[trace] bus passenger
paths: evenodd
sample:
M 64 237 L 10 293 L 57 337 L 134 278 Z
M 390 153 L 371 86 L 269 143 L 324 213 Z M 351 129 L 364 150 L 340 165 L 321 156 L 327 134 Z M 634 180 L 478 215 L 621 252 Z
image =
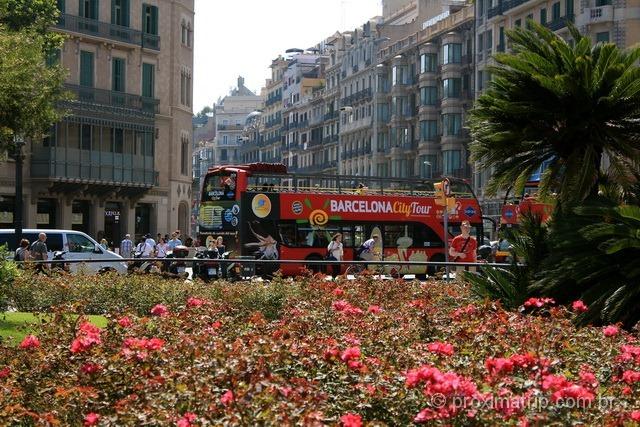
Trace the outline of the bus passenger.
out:
M 327 248 L 328 253 L 327 256 L 327 260 L 342 261 L 343 257 L 343 253 L 342 234 L 337 232 L 333 237 Z M 332 264 L 333 271 L 333 275 L 334 279 L 340 274 L 341 264 Z
M 359 183 L 357 188 L 356 190 L 356 194 L 361 195 L 362 195 L 366 194 L 366 190 L 368 190 L 368 189 L 363 183 Z

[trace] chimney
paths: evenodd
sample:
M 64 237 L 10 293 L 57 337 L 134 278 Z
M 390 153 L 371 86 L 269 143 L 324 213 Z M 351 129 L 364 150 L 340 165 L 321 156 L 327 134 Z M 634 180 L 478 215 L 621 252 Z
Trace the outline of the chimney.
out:
M 239 76 L 237 80 L 237 85 L 238 89 L 242 88 L 244 85 L 244 78 L 241 76 Z

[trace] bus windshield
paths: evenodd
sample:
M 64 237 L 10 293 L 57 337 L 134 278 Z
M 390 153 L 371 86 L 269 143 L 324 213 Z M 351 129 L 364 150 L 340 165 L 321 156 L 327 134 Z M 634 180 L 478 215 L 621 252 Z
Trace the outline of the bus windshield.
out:
M 202 202 L 220 201 L 231 200 L 235 200 L 236 196 L 236 173 L 224 172 L 219 172 L 219 173 L 208 175 L 204 181 L 202 195 Z

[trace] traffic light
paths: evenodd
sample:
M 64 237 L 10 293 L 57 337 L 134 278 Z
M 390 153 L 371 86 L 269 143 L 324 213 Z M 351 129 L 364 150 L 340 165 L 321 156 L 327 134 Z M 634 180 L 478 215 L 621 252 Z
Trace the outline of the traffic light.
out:
M 444 188 L 444 183 L 442 182 L 437 182 L 432 185 L 434 185 L 435 195 L 435 200 L 436 204 L 442 206 L 446 206 L 446 198 Z

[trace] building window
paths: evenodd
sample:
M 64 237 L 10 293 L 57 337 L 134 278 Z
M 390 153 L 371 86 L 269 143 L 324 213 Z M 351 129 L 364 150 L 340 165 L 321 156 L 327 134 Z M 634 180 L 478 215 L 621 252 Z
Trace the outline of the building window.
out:
M 130 16 L 129 0 L 111 0 L 111 24 L 127 27 L 129 26 L 129 14 Z
M 565 4 L 566 12 L 565 14 L 567 18 L 570 18 L 574 16 L 574 5 L 573 0 L 566 0 Z
M 143 63 L 142 72 L 142 97 L 153 98 L 155 95 L 155 68 L 153 64 Z
M 92 52 L 82 51 L 80 53 L 80 85 L 87 87 L 94 87 L 94 55 Z
M 461 95 L 461 78 L 452 78 L 448 79 L 443 79 L 443 98 L 459 98 Z
M 560 18 L 561 9 L 560 2 L 557 2 L 553 4 L 552 9 L 552 21 L 555 22 L 559 20 Z
M 395 87 L 395 85 L 403 85 L 408 84 L 408 75 L 407 66 L 400 65 L 392 67 L 392 83 Z
M 438 96 L 437 91 L 437 87 L 433 86 L 420 87 L 420 105 L 436 105 Z
M 546 24 L 547 20 L 547 10 L 546 8 L 542 8 L 540 11 L 540 22 L 542 25 Z
M 521 19 L 517 19 L 516 21 L 515 19 L 515 25 L 514 23 L 515 27 L 516 27 L 520 28 L 522 24 L 521 23 Z
M 118 153 L 123 153 L 124 145 L 124 130 L 120 128 L 111 128 L 111 152 Z
M 79 13 L 80 17 L 88 19 L 97 20 L 98 18 L 98 12 L 99 8 L 98 4 L 98 0 L 80 0 L 79 5 Z
M 82 124 L 80 127 L 80 139 L 81 143 L 80 145 L 82 150 L 91 150 L 91 140 L 92 132 L 91 125 L 87 124 Z
M 156 35 L 158 34 L 158 7 L 146 4 L 142 4 L 142 23 L 143 33 L 147 34 Z
M 433 178 L 435 170 L 437 171 L 437 155 L 423 155 L 419 157 L 419 161 L 420 175 L 423 178 Z
M 478 36 L 478 40 L 477 44 L 478 50 L 480 54 L 484 51 L 484 39 L 483 34 L 479 34 Z
M 498 52 L 504 52 L 505 50 L 505 42 L 504 31 L 504 27 L 500 26 L 502 27 L 499 27 L 499 39 L 497 49 Z
M 462 121 L 462 114 L 452 113 L 450 114 L 442 114 L 443 126 L 443 135 L 448 136 L 456 136 L 460 134 L 462 126 L 461 127 Z
M 61 14 L 65 14 L 66 10 L 65 4 L 65 0 L 57 0 L 57 7 Z
M 597 33 L 596 34 L 596 43 L 608 43 L 610 39 L 609 38 L 609 32 L 599 32 Z
M 191 107 L 191 84 L 192 86 L 191 79 L 192 81 L 191 75 L 186 71 L 181 72 L 181 104 Z
M 437 120 L 424 120 L 420 122 L 420 137 L 422 141 L 435 141 L 438 135 L 437 130 Z
M 222 161 L 226 161 L 228 160 L 227 149 L 221 149 L 220 152 L 220 160 Z
M 443 175 L 449 175 L 456 174 L 461 168 L 461 150 L 447 150 L 442 152 L 443 160 Z
M 121 58 L 112 58 L 112 90 L 118 92 L 125 92 L 125 60 Z
M 188 138 L 183 136 L 181 146 L 181 174 L 184 175 L 188 175 L 188 158 L 189 160 L 188 151 L 189 143 Z
M 443 64 L 456 63 L 461 63 L 461 59 L 462 45 L 459 43 L 450 43 L 443 46 Z
M 435 72 L 437 64 L 437 55 L 432 53 L 430 54 L 422 54 L 420 57 L 420 73 Z
M 478 71 L 477 80 L 477 85 L 478 91 L 482 91 L 483 89 L 483 71 Z

